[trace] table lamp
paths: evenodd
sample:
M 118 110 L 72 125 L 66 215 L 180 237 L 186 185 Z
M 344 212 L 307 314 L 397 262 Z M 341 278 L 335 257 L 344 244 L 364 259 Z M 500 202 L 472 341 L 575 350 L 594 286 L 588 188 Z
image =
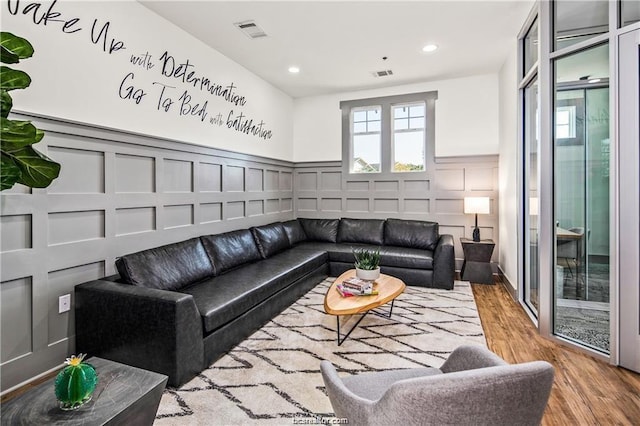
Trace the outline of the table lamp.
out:
M 478 226 L 478 214 L 490 214 L 490 197 L 464 197 L 464 214 L 475 214 L 475 227 L 473 233 L 473 242 L 480 242 L 480 232 Z

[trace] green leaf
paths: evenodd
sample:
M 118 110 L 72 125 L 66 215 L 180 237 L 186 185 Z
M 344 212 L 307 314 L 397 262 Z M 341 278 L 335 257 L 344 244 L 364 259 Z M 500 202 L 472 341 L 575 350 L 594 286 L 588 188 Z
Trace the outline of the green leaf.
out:
M 18 56 L 19 59 L 25 59 L 30 57 L 34 54 L 34 49 L 30 42 L 25 39 L 8 32 L 0 32 L 0 45 L 9 51 Z
M 12 152 L 37 142 L 38 135 L 36 127 L 28 121 L 24 121 L 10 120 L 0 116 L 0 139 L 2 151 L 8 152 Z
M 14 64 L 19 62 L 19 56 L 2 46 L 0 46 L 0 62 L 10 64 Z
M 13 159 L 3 154 L 0 154 L 0 191 L 11 188 L 20 179 L 21 173 L 19 167 L 14 163 Z
M 7 118 L 9 113 L 12 108 L 12 99 L 8 92 L 6 90 L 2 89 L 1 91 L 0 89 L 0 99 L 1 105 L 0 112 L 0 116 L 4 118 Z
M 3 65 L 0 69 L 0 89 L 11 90 L 19 89 L 23 89 L 29 86 L 31 82 L 31 79 L 28 74 L 23 71 L 18 70 L 14 70 Z
M 53 161 L 44 155 L 38 152 L 30 146 L 26 146 L 18 151 L 10 153 L 17 166 L 20 168 L 21 176 L 17 182 L 33 188 L 44 188 L 50 185 L 53 180 L 58 177 L 60 170 L 60 164 Z

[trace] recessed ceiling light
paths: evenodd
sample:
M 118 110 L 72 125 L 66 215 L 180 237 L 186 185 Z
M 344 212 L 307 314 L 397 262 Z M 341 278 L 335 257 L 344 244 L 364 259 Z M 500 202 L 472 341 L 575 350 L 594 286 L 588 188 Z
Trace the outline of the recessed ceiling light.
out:
M 597 83 L 601 81 L 601 79 L 599 78 L 596 78 L 588 80 L 588 83 Z
M 300 68 L 296 66 L 290 66 L 288 69 L 289 72 L 293 74 L 296 74 L 300 72 Z
M 428 44 L 422 48 L 423 52 L 433 52 L 438 49 L 438 46 L 434 44 Z

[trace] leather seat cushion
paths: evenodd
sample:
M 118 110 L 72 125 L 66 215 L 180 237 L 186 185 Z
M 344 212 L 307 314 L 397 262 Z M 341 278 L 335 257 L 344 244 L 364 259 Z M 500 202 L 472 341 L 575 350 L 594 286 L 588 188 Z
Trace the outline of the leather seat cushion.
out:
M 335 243 L 337 242 L 337 236 L 339 219 L 306 219 L 302 218 L 298 219 L 301 223 L 308 240 L 313 241 L 317 241 Z
M 263 259 L 266 259 L 290 247 L 290 243 L 284 228 L 280 222 L 276 222 L 274 223 L 257 227 L 253 227 L 250 229 Z
M 439 230 L 438 223 L 434 222 L 413 220 L 387 219 L 384 230 L 384 245 L 424 249 L 431 250 L 435 250 L 439 239 Z
M 192 295 L 202 318 L 205 333 L 209 333 L 239 316 L 277 292 L 328 262 L 326 253 L 309 250 L 302 250 L 290 249 L 275 255 L 268 259 L 242 266 L 225 274 L 212 278 L 182 289 L 181 292 Z
M 245 229 L 214 235 L 202 236 L 201 239 L 204 247 L 214 267 L 215 275 L 220 275 L 229 270 L 244 264 L 256 261 L 261 259 L 261 255 L 250 230 Z
M 381 257 L 380 262 L 380 266 L 398 267 L 403 268 L 420 269 L 433 270 L 433 251 L 427 250 L 399 247 L 392 247 L 382 246 L 380 250 Z M 337 244 L 336 250 L 328 252 L 330 261 L 346 263 L 354 263 L 355 260 L 350 247 L 346 251 L 343 245 Z M 372 250 L 378 248 L 378 246 L 354 245 L 353 248 L 364 248 Z
M 304 242 L 295 247 L 296 249 L 305 250 L 324 251 L 328 252 L 329 261 L 333 262 L 350 263 L 354 264 L 355 260 L 352 250 L 362 248 L 374 250 L 380 248 L 381 257 L 380 266 L 429 270 L 433 270 L 433 251 L 420 249 L 401 247 L 369 245 L 363 244 L 337 244 L 317 242 Z
M 126 255 L 116 259 L 116 266 L 123 282 L 144 287 L 167 290 L 176 290 L 214 275 L 214 268 L 199 238 L 193 238 L 188 240 Z
M 340 222 L 338 230 L 337 242 L 342 243 L 358 243 L 379 245 L 383 245 L 384 241 L 384 229 L 385 221 L 377 219 L 356 219 L 342 218 Z
M 284 229 L 286 233 L 289 240 L 291 246 L 295 245 L 308 239 L 303 228 L 300 222 L 296 219 L 293 220 L 287 221 L 282 223 Z

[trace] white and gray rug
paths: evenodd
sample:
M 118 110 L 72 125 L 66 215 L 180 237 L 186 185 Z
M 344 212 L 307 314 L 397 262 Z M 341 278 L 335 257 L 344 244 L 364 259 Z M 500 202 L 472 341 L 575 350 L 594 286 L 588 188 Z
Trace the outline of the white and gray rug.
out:
M 258 424 L 262 425 L 291 424 L 294 418 L 307 419 L 333 416 L 331 405 L 325 393 L 319 366 L 322 359 L 330 360 L 342 375 L 374 371 L 432 366 L 439 367 L 453 349 L 462 344 L 486 344 L 471 288 L 468 282 L 456 282 L 454 291 L 409 287 L 396 299 L 391 320 L 369 313 L 341 346 L 336 344 L 336 317 L 325 314 L 323 306 L 324 296 L 333 278 L 324 281 L 191 381 L 178 389 L 167 389 L 162 397 L 155 425 L 235 425 Z M 350 321 L 356 322 L 358 316 L 353 316 Z

